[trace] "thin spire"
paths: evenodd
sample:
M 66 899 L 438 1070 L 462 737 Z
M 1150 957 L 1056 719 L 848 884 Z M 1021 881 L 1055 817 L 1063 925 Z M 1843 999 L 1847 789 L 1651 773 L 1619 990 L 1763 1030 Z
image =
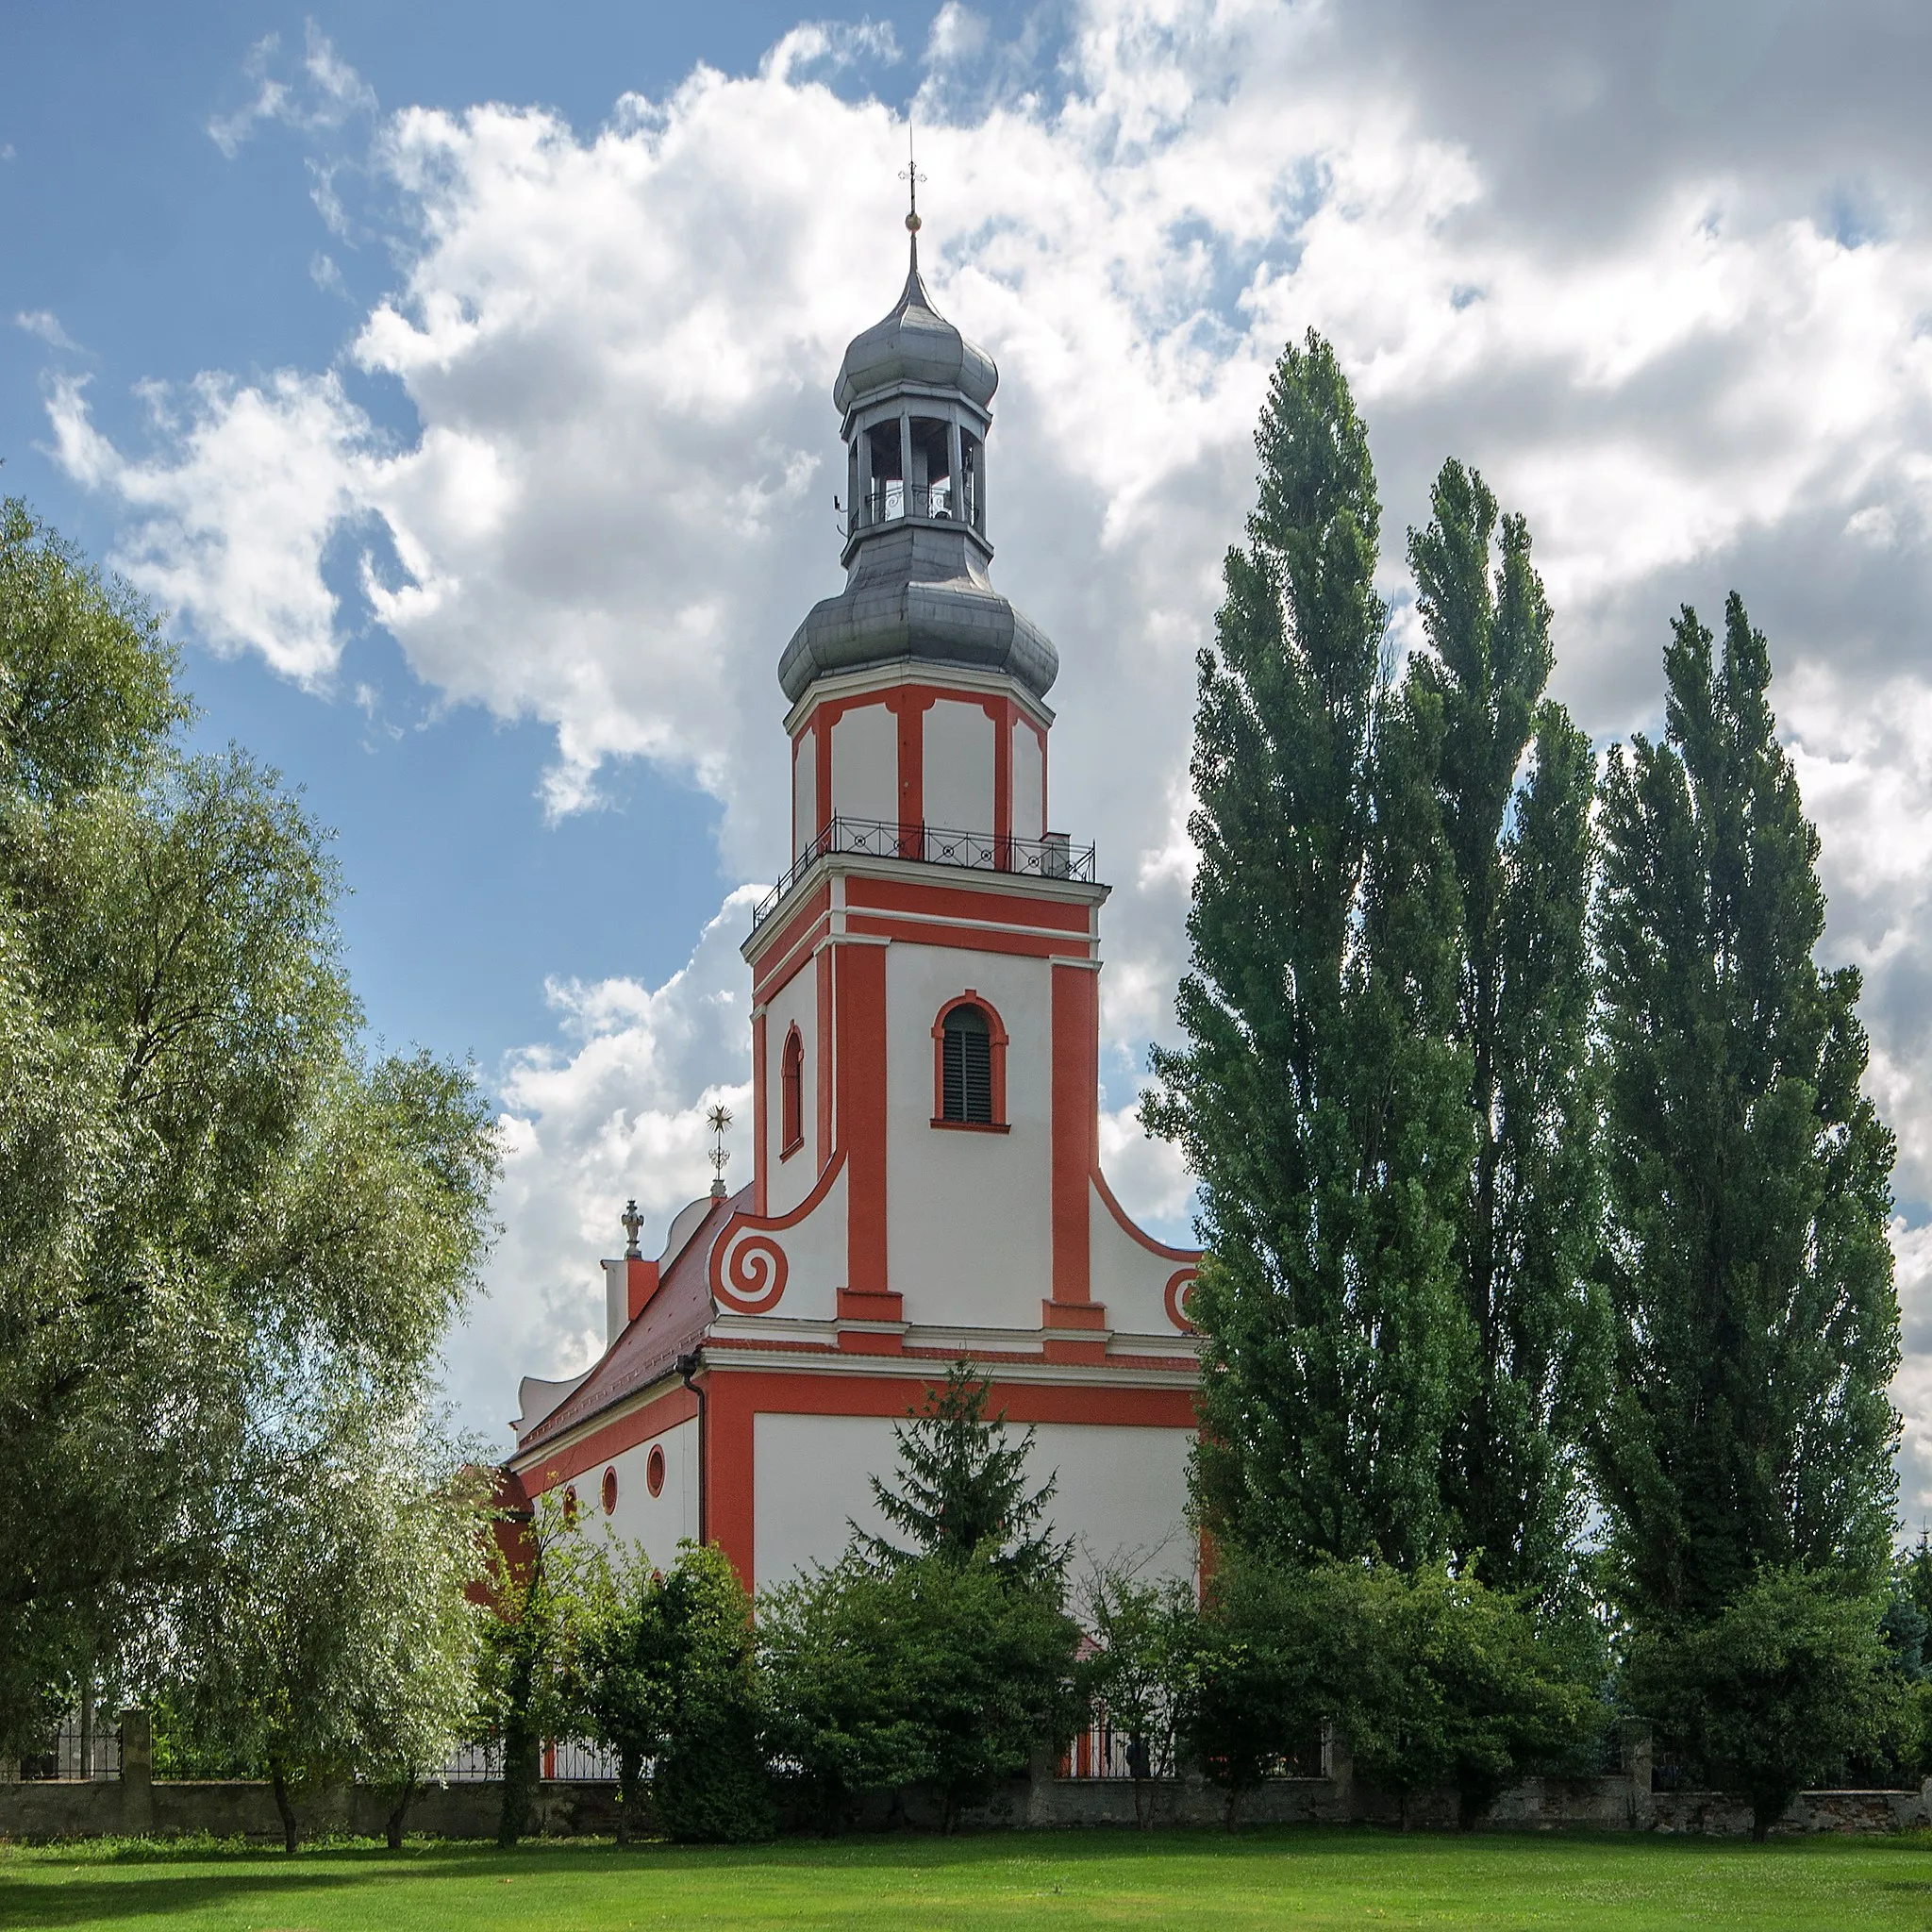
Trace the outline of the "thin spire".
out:
M 912 115 L 908 109 L 908 164 L 906 170 L 900 171 L 899 177 L 908 184 L 909 205 L 905 222 L 910 240 L 910 274 L 915 277 L 918 272 L 917 237 L 922 225 L 917 207 L 917 186 L 927 177 L 917 169 L 914 143 L 914 126 Z

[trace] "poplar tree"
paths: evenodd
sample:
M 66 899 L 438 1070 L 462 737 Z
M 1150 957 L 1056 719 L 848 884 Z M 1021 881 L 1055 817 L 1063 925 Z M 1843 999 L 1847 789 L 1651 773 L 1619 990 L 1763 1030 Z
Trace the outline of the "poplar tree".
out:
M 1470 1055 L 1468 1110 L 1474 1142 L 1456 1230 L 1457 1272 L 1476 1346 L 1474 1373 L 1445 1448 L 1442 1483 L 1462 1552 L 1479 1552 L 1479 1574 L 1491 1585 L 1546 1594 L 1564 1577 L 1584 1507 L 1582 1439 L 1603 1388 L 1607 1344 L 1606 1311 L 1591 1280 L 1599 1226 L 1589 1062 L 1591 980 L 1588 941 L 1594 768 L 1588 739 L 1545 691 L 1553 662 L 1549 609 L 1522 516 L 1503 516 L 1481 476 L 1451 459 L 1438 475 L 1428 527 L 1409 533 L 1408 555 L 1430 653 L 1416 658 L 1415 677 L 1441 699 L 1444 725 L 1436 791 L 1460 902 L 1460 958 L 1454 1034 Z
M 1607 1168 L 1617 1346 L 1614 1391 L 1595 1454 L 1627 1608 L 1641 1624 L 1705 1623 L 1737 1601 L 1760 1571 L 1801 1568 L 1848 1592 L 1874 1591 L 1884 1574 L 1893 1529 L 1897 1419 L 1885 1391 L 1899 1361 L 1899 1322 L 1886 1227 L 1894 1141 L 1860 1089 L 1868 1056 L 1856 968 L 1822 973 L 1814 959 L 1825 911 L 1815 866 L 1819 848 L 1769 704 L 1769 649 L 1733 593 L 1721 651 L 1688 606 L 1669 644 L 1666 741 L 1613 751 L 1604 791 L 1603 1020 L 1608 1066 Z
M 1228 552 L 1214 645 L 1201 655 L 1191 831 L 1200 854 L 1189 925 L 1192 961 L 1176 1004 L 1187 1044 L 1153 1056 L 1160 1086 L 1142 1109 L 1149 1129 L 1180 1142 L 1201 1185 L 1199 1219 L 1208 1252 L 1190 1312 L 1205 1335 L 1195 1487 L 1205 1516 L 1223 1534 L 1279 1557 L 1377 1556 L 1407 1567 L 1435 1556 L 1446 1542 L 1439 1462 L 1469 1355 L 1452 1251 L 1468 1144 L 1466 1058 L 1454 1044 L 1456 897 L 1432 792 L 1442 715 L 1438 695 L 1413 683 L 1391 690 L 1385 672 L 1385 608 L 1374 587 L 1380 517 L 1365 430 L 1331 347 L 1313 333 L 1277 363 L 1257 435 L 1260 491 L 1244 547 Z

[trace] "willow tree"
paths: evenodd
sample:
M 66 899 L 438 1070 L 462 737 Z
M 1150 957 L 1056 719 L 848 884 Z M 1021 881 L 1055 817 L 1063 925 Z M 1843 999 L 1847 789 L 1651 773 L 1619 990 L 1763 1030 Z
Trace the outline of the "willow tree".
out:
M 1444 722 L 1436 789 L 1460 904 L 1458 979 L 1454 1032 L 1469 1055 L 1468 1111 L 1474 1144 L 1457 1217 L 1456 1250 L 1461 1294 L 1474 1338 L 1475 1364 L 1445 1447 L 1442 1485 L 1461 1551 L 1476 1554 L 1484 1581 L 1546 1594 L 1565 1577 L 1585 1506 L 1584 1437 L 1604 1390 L 1608 1322 L 1593 1276 L 1600 1225 L 1589 1054 L 1591 976 L 1588 939 L 1594 766 L 1588 739 L 1545 693 L 1553 663 L 1551 619 L 1524 517 L 1503 516 L 1481 476 L 1451 459 L 1438 475 L 1427 528 L 1410 534 L 1408 552 L 1429 650 L 1415 660 L 1415 676 L 1439 698 Z
M 1279 359 L 1258 426 L 1259 494 L 1243 546 L 1228 552 L 1214 644 L 1200 657 L 1191 831 L 1200 854 L 1189 925 L 1192 959 L 1176 1002 L 1186 1045 L 1158 1052 L 1145 1124 L 1181 1144 L 1198 1181 L 1207 1255 L 1190 1311 L 1205 1334 L 1196 1491 L 1223 1535 L 1281 1557 L 1375 1556 L 1407 1566 L 1430 1558 L 1447 1543 L 1439 1469 L 1471 1353 L 1456 1277 L 1455 1241 L 1469 1144 L 1466 1055 L 1455 1043 L 1457 901 L 1432 787 L 1443 720 L 1440 695 L 1414 680 L 1393 689 L 1385 673 L 1385 608 L 1374 587 L 1380 517 L 1365 430 L 1331 346 L 1312 333 Z
M 278 779 L 238 752 L 200 757 L 183 746 L 175 658 L 152 614 L 125 588 L 105 580 L 15 502 L 0 506 L 0 1453 L 11 1474 L 0 1499 L 0 1752 L 25 1746 L 97 1679 L 172 1674 L 184 1685 L 226 1663 L 197 1648 L 210 1622 L 187 1605 L 217 1576 L 256 1596 L 303 1570 L 289 1555 L 301 1520 L 252 1505 L 299 1478 L 367 1490 L 375 1510 L 393 1490 L 375 1448 L 399 1425 L 420 1439 L 410 1466 L 442 1466 L 432 1423 L 441 1341 L 474 1291 L 496 1157 L 489 1117 L 467 1069 L 421 1055 L 378 1059 L 366 1053 L 333 922 L 337 875 L 324 835 Z

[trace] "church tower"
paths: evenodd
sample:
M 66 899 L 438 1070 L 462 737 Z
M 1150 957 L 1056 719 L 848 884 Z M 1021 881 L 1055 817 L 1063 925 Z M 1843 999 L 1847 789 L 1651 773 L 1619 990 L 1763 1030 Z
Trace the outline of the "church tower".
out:
M 907 282 L 891 312 L 848 346 L 833 390 L 846 457 L 845 588 L 809 610 L 779 658 L 792 804 L 788 862 L 742 948 L 752 977 L 753 1175 L 739 1193 L 696 1201 L 675 1220 L 664 1257 L 609 1263 L 610 1349 L 580 1382 L 526 1385 L 516 1467 L 533 1490 L 602 1468 L 601 1494 L 622 1500 L 637 1452 L 660 1451 L 651 1509 L 606 1511 L 662 1557 L 680 1533 L 716 1539 L 758 1586 L 840 1553 L 850 1519 L 871 1520 L 870 1475 L 891 1471 L 892 1424 L 962 1355 L 990 1374 L 1010 1421 L 1039 1424 L 1038 1475 L 1058 1473 L 1058 1525 L 1097 1559 L 1160 1551 L 1155 1568 L 1189 1574 L 1194 1555 L 1181 1524 L 1196 1371 L 1184 1301 L 1198 1257 L 1142 1235 L 1114 1200 L 1098 1163 L 1100 911 L 1094 847 L 1050 827 L 1053 643 L 993 586 L 990 471 L 995 363 L 941 314 L 919 271 L 915 211 Z M 685 1490 L 667 1501 L 672 1445 Z

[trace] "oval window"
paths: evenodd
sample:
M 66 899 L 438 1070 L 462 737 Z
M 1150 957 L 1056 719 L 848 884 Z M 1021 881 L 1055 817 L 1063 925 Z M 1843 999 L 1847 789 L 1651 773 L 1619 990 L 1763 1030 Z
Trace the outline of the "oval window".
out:
M 646 1481 L 650 1495 L 655 1498 L 660 1495 L 664 1487 L 666 1469 L 664 1453 L 661 1446 L 654 1445 L 649 1452 L 646 1464 Z
M 602 1478 L 601 1498 L 603 1510 L 608 1516 L 615 1510 L 618 1493 L 618 1478 L 614 1467 L 607 1467 Z

